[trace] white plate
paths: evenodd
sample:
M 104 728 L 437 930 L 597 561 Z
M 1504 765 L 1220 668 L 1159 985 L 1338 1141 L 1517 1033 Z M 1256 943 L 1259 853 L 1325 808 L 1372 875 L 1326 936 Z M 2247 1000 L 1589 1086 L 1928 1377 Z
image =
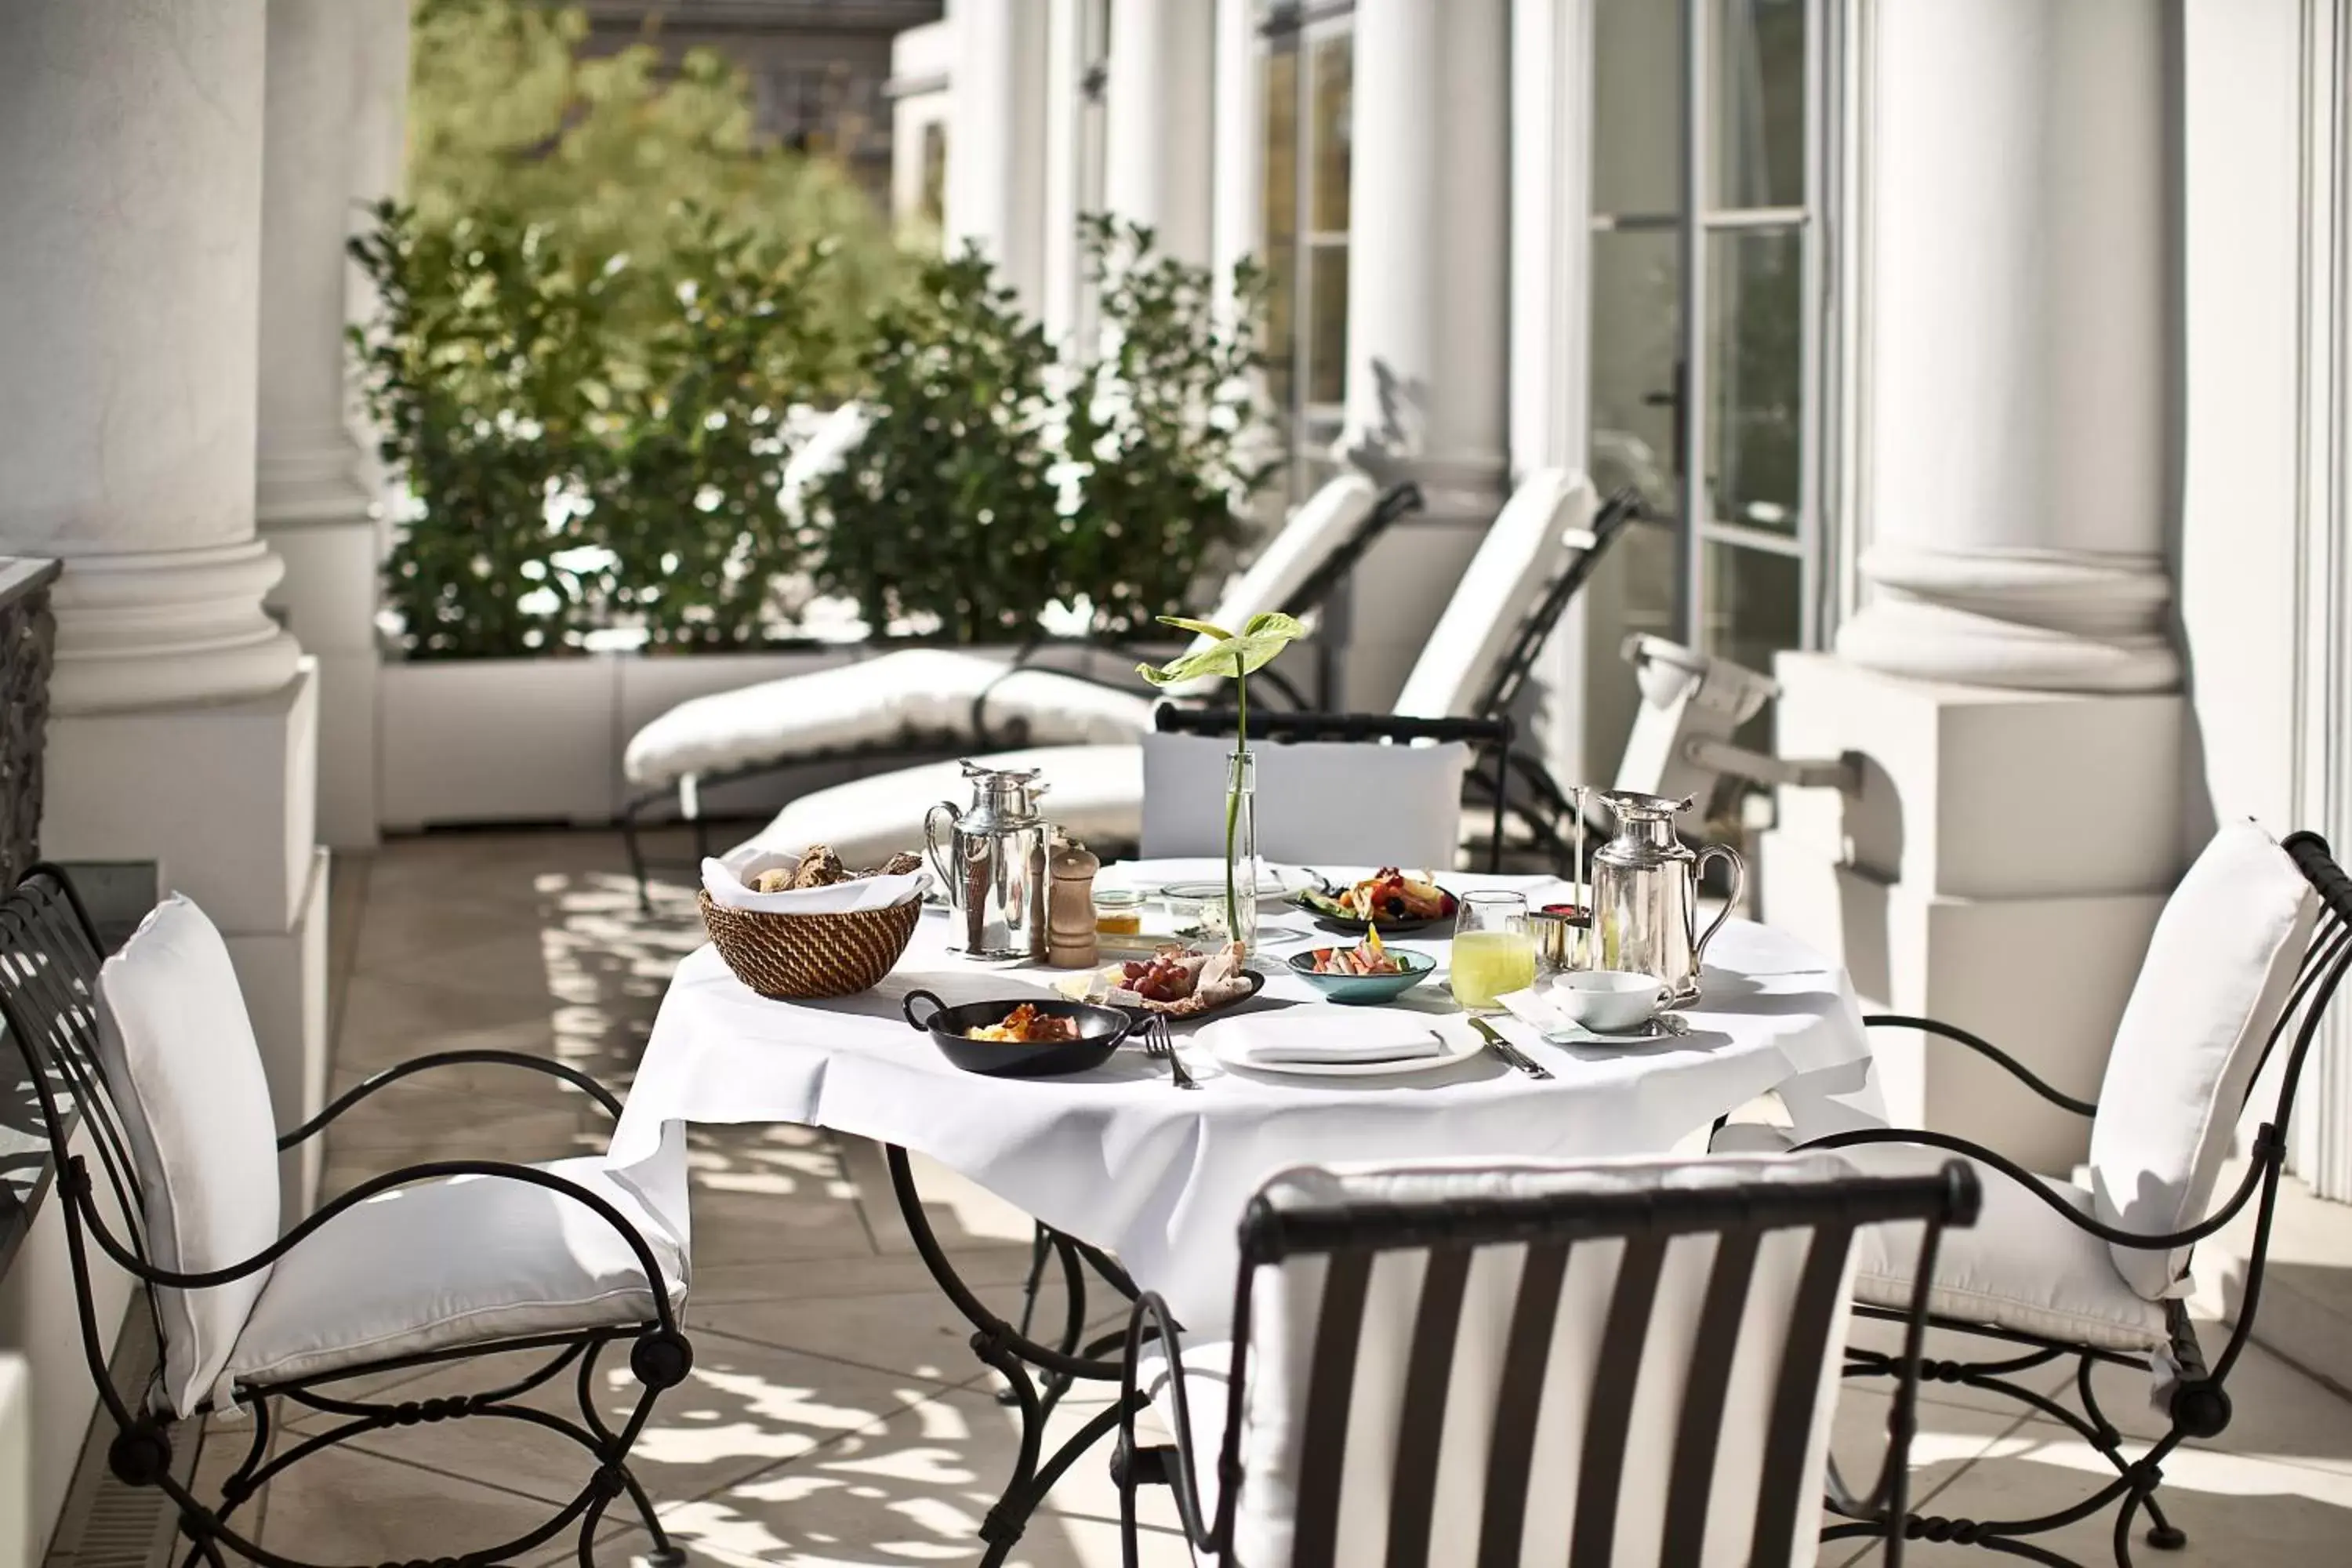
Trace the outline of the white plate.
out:
M 1399 1060 L 1344 1062 L 1261 1062 L 1246 1050 L 1230 1044 L 1227 1038 L 1207 1039 L 1220 1065 L 1248 1071 L 1289 1076 L 1375 1076 L 1416 1073 L 1454 1066 L 1478 1055 L 1486 1048 L 1484 1041 L 1474 1035 L 1460 1040 L 1441 1036 L 1446 1049 L 1441 1054 Z
M 1263 907 L 1282 905 L 1297 892 L 1314 884 L 1300 868 L 1268 864 L 1263 864 L 1254 900 Z M 1179 904 L 1223 903 L 1225 887 L 1222 879 L 1196 879 L 1169 883 L 1153 890 L 1164 901 Z

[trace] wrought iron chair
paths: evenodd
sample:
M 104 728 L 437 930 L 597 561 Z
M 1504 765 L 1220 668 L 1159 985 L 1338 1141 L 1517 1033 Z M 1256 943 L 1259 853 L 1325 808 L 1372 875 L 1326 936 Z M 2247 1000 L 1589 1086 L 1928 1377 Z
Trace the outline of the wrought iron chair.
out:
M 436 1160 L 366 1179 L 248 1257 L 226 1267 L 181 1273 L 152 1262 L 149 1174 L 155 1137 L 140 1102 L 117 1094 L 100 1048 L 101 945 L 71 882 L 56 867 L 36 863 L 0 905 L 0 1018 L 27 1068 L 54 1168 L 86 1359 L 113 1434 L 108 1465 L 128 1485 L 160 1489 L 176 1510 L 189 1568 L 200 1559 L 220 1568 L 226 1551 L 269 1568 L 302 1568 L 238 1531 L 233 1516 L 271 1478 L 330 1447 L 383 1429 L 480 1416 L 523 1422 L 578 1443 L 592 1467 L 579 1492 L 528 1535 L 457 1552 L 439 1542 L 419 1558 L 466 1563 L 500 1562 L 549 1542 L 576 1522 L 583 1564 L 603 1516 L 625 1493 L 652 1537 L 656 1562 L 681 1562 L 626 1461 L 659 1394 L 687 1377 L 693 1354 L 677 1320 L 684 1300 L 685 1244 L 593 1159 L 524 1164 L 495 1160 Z M 211 1397 L 183 1397 L 161 1373 L 147 1389 L 117 1388 L 92 1298 L 90 1244 L 135 1279 L 164 1351 L 202 1293 L 267 1274 Z M 481 1299 L 449 1304 L 464 1285 L 434 1269 L 433 1257 L 473 1257 L 488 1271 L 563 1264 L 551 1247 L 619 1267 L 633 1284 L 526 1332 L 469 1331 L 462 1308 L 488 1321 Z M 508 1051 L 462 1050 L 425 1055 L 373 1076 L 276 1141 L 278 1152 L 297 1147 L 384 1086 L 432 1068 L 491 1064 L 556 1075 L 617 1116 L 619 1101 L 589 1077 L 565 1065 Z M 546 1352 L 534 1369 L 475 1392 L 392 1404 L 338 1390 L 352 1379 L 519 1351 Z M 179 1480 L 173 1456 L 173 1422 L 214 1414 L 229 1404 L 251 1414 L 252 1444 L 214 1505 Z M 604 1348 L 625 1339 L 642 1393 L 616 1430 L 595 1407 L 595 1367 Z M 282 1399 L 344 1419 L 271 1457 L 272 1407 Z M 403 1284 L 404 1259 L 387 1245 L 400 1203 L 431 1222 L 406 1266 L 428 1278 Z M 519 1402 L 569 1370 L 575 1373 L 579 1422 Z M 362 1336 L 310 1310 L 348 1296 L 369 1280 L 370 1331 Z M 494 1243 L 467 1251 L 469 1220 L 490 1213 L 501 1226 Z M 168 1178 L 177 1192 L 204 1187 L 184 1166 Z M 73 1147 L 78 1131 L 87 1136 L 100 1173 Z M 236 1194 L 204 1191 L 201 1196 L 234 1204 Z
M 2218 1436 L 2232 1417 L 2227 1383 L 2256 1319 L 2294 1092 L 2322 1018 L 2352 960 L 2352 884 L 2319 837 L 2301 832 L 2276 845 L 2250 824 L 2223 828 L 2168 903 L 2121 1026 L 2097 1104 L 2060 1092 L 1986 1040 L 1953 1026 L 1909 1016 L 1873 1016 L 1866 1024 L 1916 1029 L 1979 1052 L 2048 1102 L 2093 1121 L 2089 1187 L 2031 1173 L 1999 1152 L 1954 1135 L 1905 1129 L 1843 1132 L 1805 1144 L 1887 1169 L 1911 1157 L 1967 1156 L 1982 1173 L 1986 1222 L 1935 1258 L 1911 1257 L 1899 1235 L 1883 1234 L 1858 1272 L 1859 1314 L 1893 1318 L 1893 1301 L 1929 1287 L 1930 1324 L 2015 1345 L 2022 1353 L 1994 1360 L 1930 1360 L 1923 1376 L 2001 1394 L 2072 1429 L 2116 1468 L 2116 1477 L 2071 1506 L 2035 1517 L 1993 1520 L 1915 1515 L 1903 1522 L 1910 1536 L 1976 1545 L 2056 1568 L 2076 1568 L 2071 1559 L 2027 1539 L 2116 1509 L 2112 1550 L 2119 1568 L 2130 1568 L 2132 1523 L 2146 1510 L 2148 1544 L 2170 1551 L 2186 1543 L 2157 1500 L 2164 1461 L 2183 1441 Z M 2225 1342 L 2209 1363 L 2185 1304 L 2189 1247 L 2228 1224 L 2252 1203 L 2255 1212 L 2242 1300 Z M 2101 1363 L 2150 1372 L 2169 1428 L 2135 1459 L 2097 1403 L 2091 1374 Z M 2267 1068 L 2275 1074 L 2275 1100 L 2252 1141 L 2248 1167 L 2234 1191 L 2213 1206 L 2221 1162 Z M 2012 1379 L 2071 1358 L 2080 1412 Z M 1851 1350 L 1849 1377 L 1900 1371 L 1892 1357 Z M 1873 1525 L 1832 1526 L 1827 1537 L 1872 1533 Z
M 1901 1520 L 1925 1301 L 1915 1303 L 1882 1470 L 1867 1499 L 1845 1498 L 1827 1456 L 1854 1242 L 1862 1226 L 1921 1220 L 1930 1257 L 1945 1227 L 1973 1223 L 1978 1190 L 1966 1164 L 1894 1177 L 1862 1175 L 1837 1155 L 1370 1170 L 1294 1169 L 1269 1181 L 1244 1215 L 1231 1342 L 1184 1342 L 1157 1295 L 1139 1298 L 1129 1321 L 1125 1407 L 1114 1464 L 1127 1567 L 1137 1564 L 1136 1492 L 1141 1484 L 1169 1484 L 1195 1554 L 1242 1568 L 1322 1568 L 1375 1563 L 1413 1568 L 1433 1562 L 1785 1565 L 1814 1560 L 1823 1474 L 1849 1509 Z M 1176 1440 L 1141 1448 L 1134 1428 L 1138 1390 L 1147 1393 Z M 1888 1536 L 1888 1563 L 1900 1561 L 1900 1531 Z

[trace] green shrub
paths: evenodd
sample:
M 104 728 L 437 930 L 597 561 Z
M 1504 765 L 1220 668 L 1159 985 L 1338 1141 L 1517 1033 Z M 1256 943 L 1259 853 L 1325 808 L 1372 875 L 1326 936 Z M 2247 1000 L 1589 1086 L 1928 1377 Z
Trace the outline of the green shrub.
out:
M 857 363 L 870 417 L 865 435 L 836 468 L 813 484 L 803 500 L 813 580 L 820 591 L 852 598 L 874 632 L 911 620 L 961 642 L 1001 641 L 1024 636 L 1065 586 L 1061 568 L 1066 521 L 1057 514 L 1050 432 L 1055 355 L 1038 325 L 1024 317 L 976 249 L 926 264 L 912 289 L 877 313 Z

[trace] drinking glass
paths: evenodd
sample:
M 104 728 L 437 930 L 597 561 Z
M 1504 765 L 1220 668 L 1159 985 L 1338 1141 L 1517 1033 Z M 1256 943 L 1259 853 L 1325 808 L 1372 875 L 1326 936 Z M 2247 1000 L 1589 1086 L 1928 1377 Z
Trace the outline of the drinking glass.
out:
M 1450 962 L 1452 989 L 1458 1003 L 1466 1010 L 1478 1014 L 1497 1011 L 1501 995 L 1533 985 L 1536 973 L 1536 952 L 1528 923 L 1528 908 L 1523 894 L 1494 890 L 1467 893 L 1459 901 Z

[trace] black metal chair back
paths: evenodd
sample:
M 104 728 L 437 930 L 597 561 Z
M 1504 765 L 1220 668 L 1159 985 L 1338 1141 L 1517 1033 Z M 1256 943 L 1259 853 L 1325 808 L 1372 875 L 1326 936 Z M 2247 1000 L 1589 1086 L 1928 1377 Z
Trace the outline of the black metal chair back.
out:
M 1851 1241 L 1860 1225 L 1924 1220 L 1931 1253 L 1945 1226 L 1973 1222 L 1978 1189 L 1965 1165 L 1895 1177 L 1859 1176 L 1844 1160 L 1808 1156 L 1450 1171 L 1294 1172 L 1269 1184 L 1247 1211 L 1214 1522 L 1187 1519 L 1188 1531 L 1237 1568 L 1325 1568 L 1376 1561 L 1404 1568 L 1437 1562 L 1776 1565 L 1811 1561 L 1844 1331 Z M 1924 1290 L 1916 1308 L 1885 1466 L 1864 1507 L 1902 1517 Z M 1177 1479 L 1180 1507 L 1201 1495 L 1189 1473 Z

